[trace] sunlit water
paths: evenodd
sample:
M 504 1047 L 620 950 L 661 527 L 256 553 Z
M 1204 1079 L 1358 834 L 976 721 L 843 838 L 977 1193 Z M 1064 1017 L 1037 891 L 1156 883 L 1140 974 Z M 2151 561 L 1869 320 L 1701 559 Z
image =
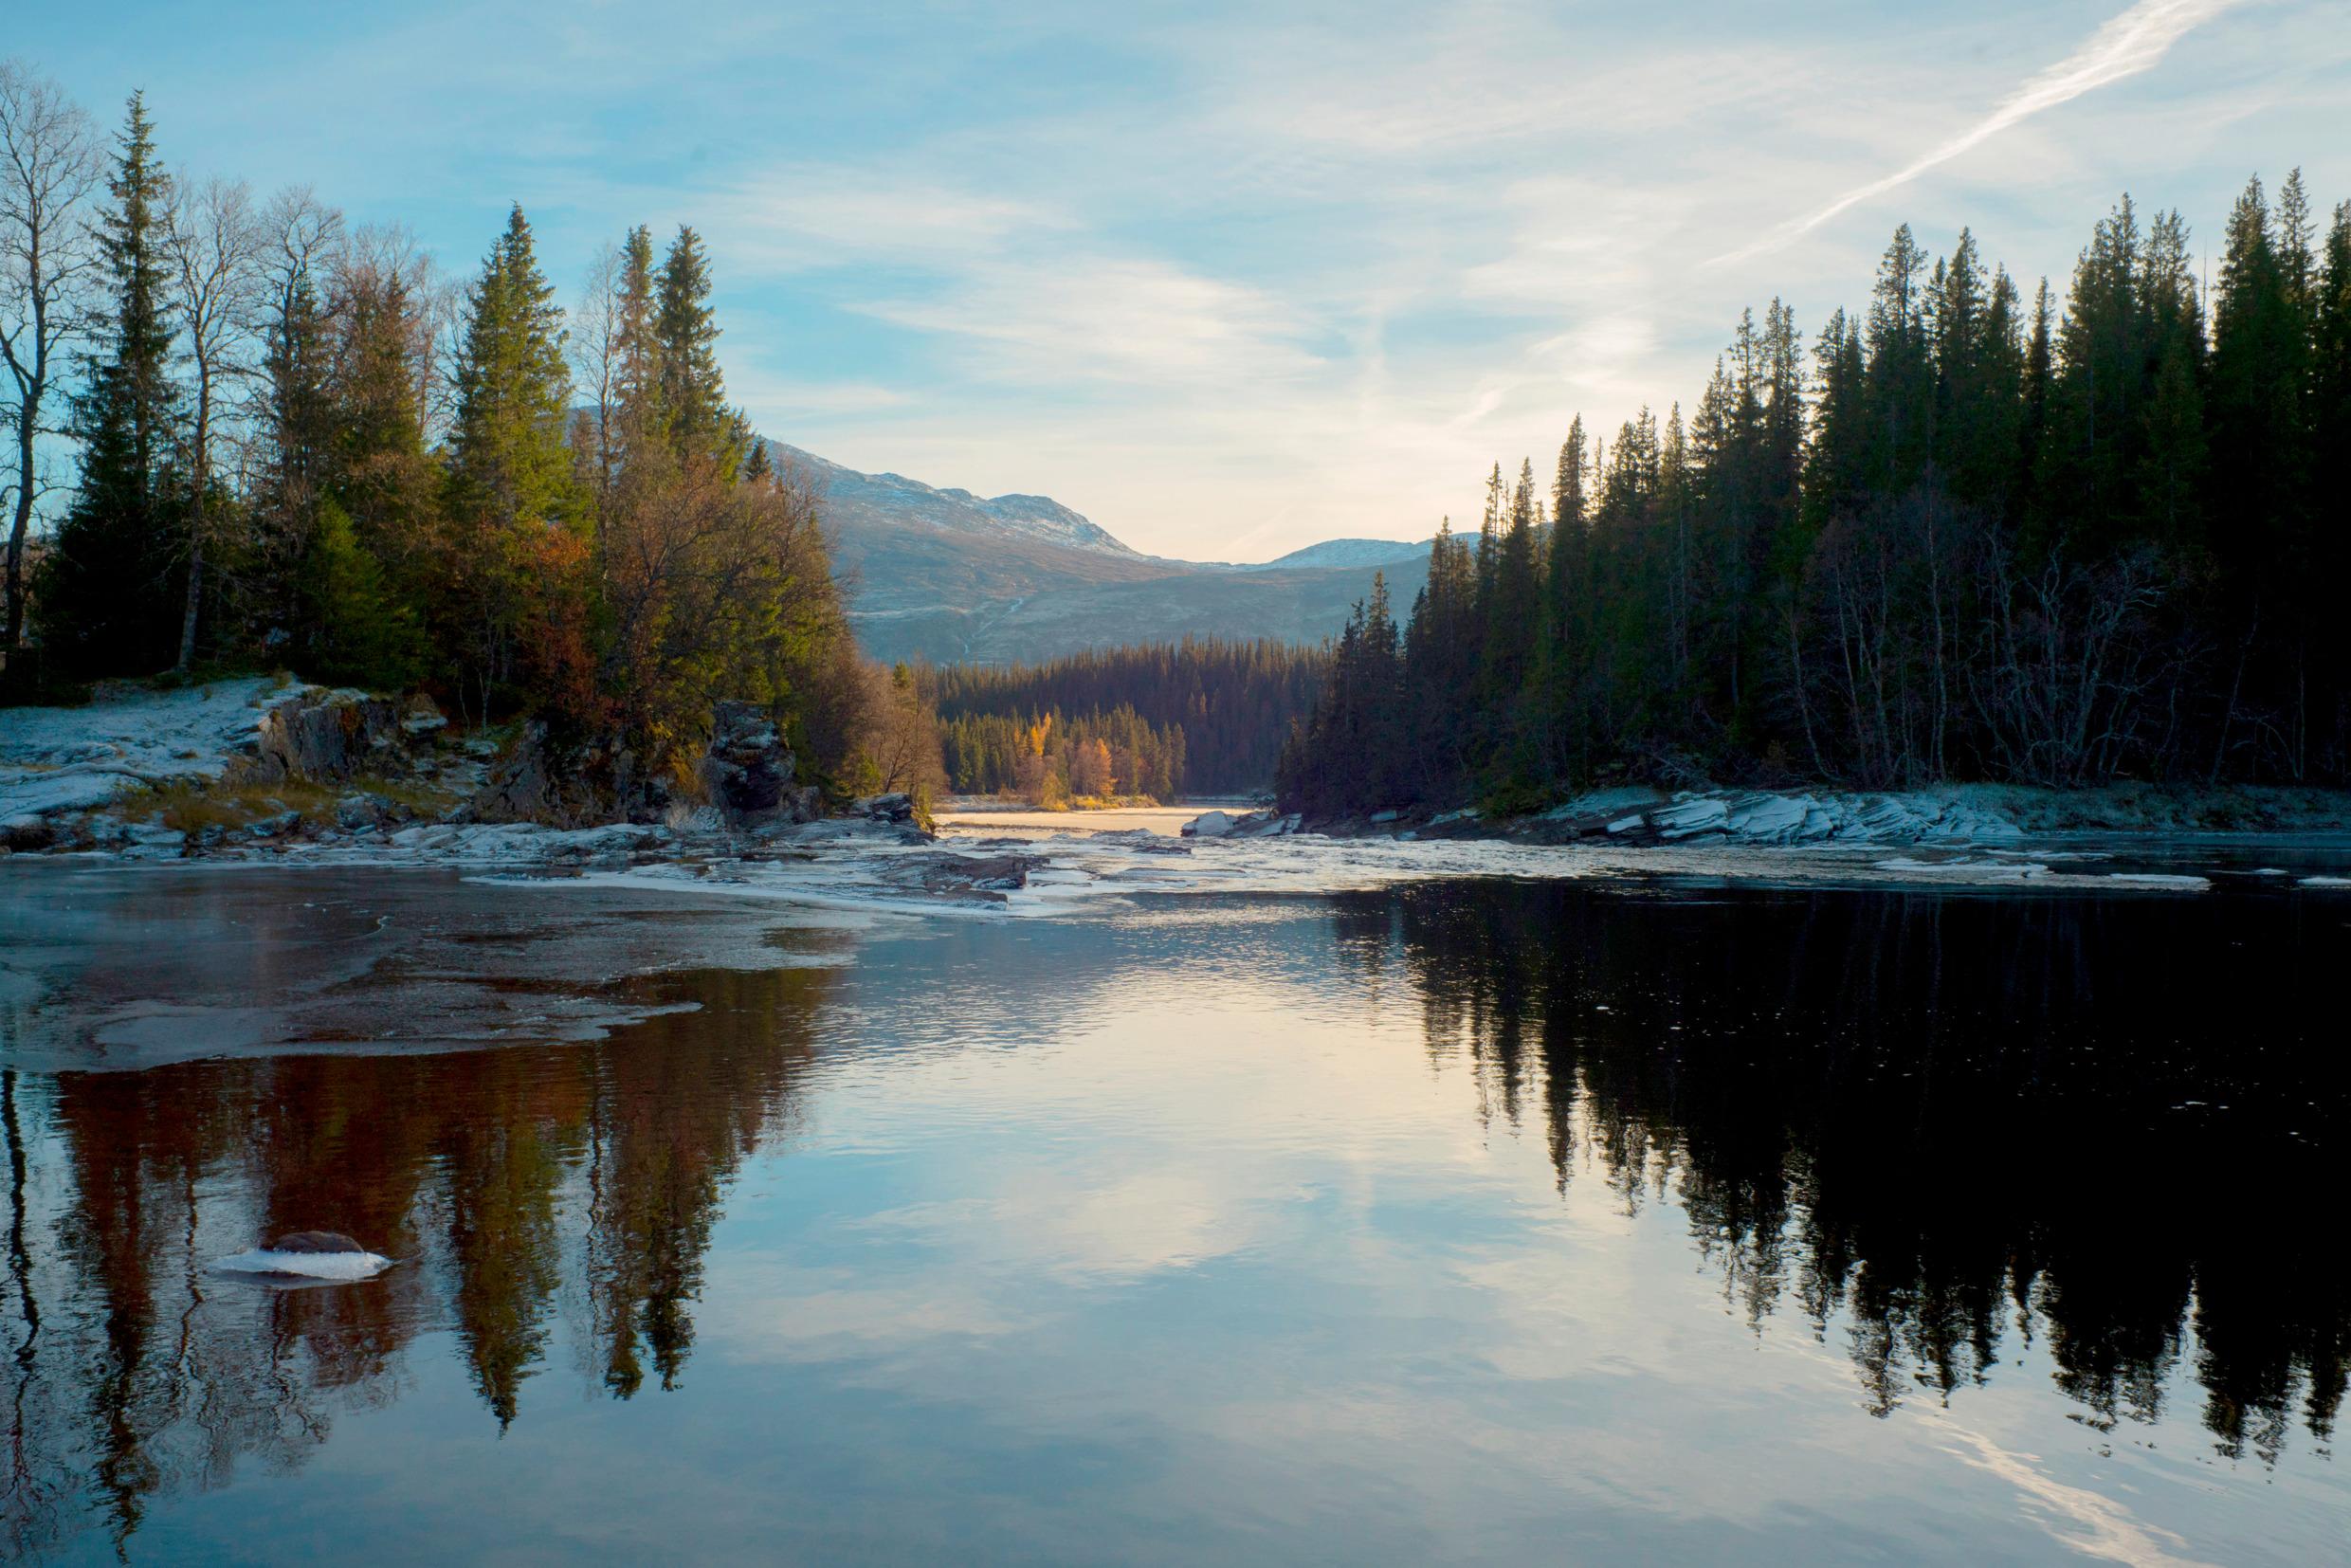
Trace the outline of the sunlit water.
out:
M 0 1348 L 8 1429 L 4 1557 L 276 1561 L 352 1550 L 377 1560 L 1245 1561 L 2342 1561 L 2351 1500 L 2337 1437 L 2351 1336 L 2341 1127 L 2351 1095 L 2342 1025 L 2351 903 L 2293 891 L 2093 900 L 1835 891 L 1669 892 L 1464 882 L 1312 899 L 1144 898 L 1058 920 L 873 921 L 621 888 L 481 885 L 435 872 L 111 870 L 22 864 L 0 872 L 0 1031 L 10 1190 Z M 208 1263 L 307 1226 L 343 1230 L 401 1264 L 373 1282 L 287 1290 L 208 1272 Z

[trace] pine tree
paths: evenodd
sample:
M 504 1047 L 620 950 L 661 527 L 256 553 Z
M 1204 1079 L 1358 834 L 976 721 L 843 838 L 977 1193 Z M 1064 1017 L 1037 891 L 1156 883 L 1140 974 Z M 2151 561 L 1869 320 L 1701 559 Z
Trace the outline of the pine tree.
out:
M 653 441 L 667 439 L 664 399 L 662 345 L 656 320 L 658 309 L 652 243 L 648 227 L 641 225 L 629 230 L 624 242 L 614 333 L 618 362 L 614 395 L 624 429 L 618 442 L 626 462 L 630 454 L 641 457 Z
M 423 264 L 380 235 L 345 249 L 333 271 L 328 317 L 332 334 L 328 377 L 334 427 L 325 465 L 327 488 L 352 520 L 356 542 L 381 562 L 403 597 L 412 603 L 423 591 L 444 533 L 443 477 L 426 448 L 424 393 L 429 342 L 423 308 Z
M 357 540 L 348 515 L 330 496 L 319 504 L 298 580 L 304 631 L 299 646 L 304 657 L 300 667 L 319 680 L 396 690 L 411 684 L 422 674 L 424 644 L 417 619 L 387 583 L 379 563 Z
M 2307 430 L 2312 462 L 2304 510 L 2314 521 L 2315 579 L 2337 587 L 2351 578 L 2351 522 L 2344 519 L 2345 497 L 2351 497 L 2351 201 L 2337 206 L 2326 236 L 2312 312 L 2313 348 Z M 2327 738 L 2329 775 L 2339 778 L 2351 772 L 2351 617 L 2337 615 L 2325 622 L 2330 634 L 2324 645 L 2320 713 L 2332 716 Z
M 1510 498 L 1506 519 L 1497 547 L 1490 599 L 1486 602 L 1481 684 L 1489 706 L 1514 703 L 1532 675 L 1540 629 L 1541 599 L 1537 554 L 1540 503 L 1535 498 L 1531 464 L 1527 462 Z
M 2251 676 L 2253 699 L 2273 714 L 2270 761 L 2291 778 L 2303 777 L 2308 761 L 2307 652 L 2320 590 L 2314 580 L 2315 542 L 2304 506 L 2308 495 L 2305 396 L 2310 366 L 2310 339 L 2299 297 L 2308 260 L 2286 254 L 2301 237 L 2294 222 L 2274 223 L 2256 178 L 2232 210 L 2214 298 L 2207 433 L 2214 460 L 2209 466 L 2207 504 L 2213 546 L 2236 602 L 2233 607 L 2245 647 L 2258 640 L 2276 655 Z M 2232 715 L 2221 724 L 2223 752 L 2244 737 Z
M 1931 454 L 1934 385 L 1926 305 L 1929 281 L 1924 252 L 1918 246 L 1907 224 L 1900 227 L 1882 261 L 1866 327 L 1870 447 L 1868 469 L 1871 483 L 1887 495 L 1898 495 L 1913 484 Z
M 560 310 L 538 265 L 529 224 L 518 204 L 468 297 L 465 330 L 455 376 L 457 402 L 451 444 L 453 484 L 461 504 L 481 510 L 501 526 L 562 522 L 574 516 L 577 502 L 572 463 L 562 441 L 570 390 Z
M 1592 458 L 1581 416 L 1576 414 L 1559 452 L 1554 486 L 1554 519 L 1546 559 L 1544 634 L 1540 679 L 1542 696 L 1540 736 L 1553 776 L 1581 777 L 1589 750 L 1583 720 L 1587 675 L 1592 662 L 1595 614 L 1591 524 Z
M 173 379 L 164 232 L 172 182 L 157 159 L 141 94 L 131 96 L 108 187 L 112 201 L 100 239 L 107 294 L 105 326 L 73 414 L 82 458 L 77 499 L 54 535 L 38 596 L 45 647 L 60 666 L 75 674 L 95 675 L 153 670 L 170 662 L 177 644 L 179 552 L 185 501 L 169 469 L 180 408 Z
M 487 709 L 493 684 L 524 676 L 540 691 L 559 688 L 572 700 L 580 698 L 586 651 L 576 580 L 585 568 L 584 512 L 572 456 L 563 441 L 570 390 L 560 310 L 538 263 L 528 221 L 518 205 L 468 296 L 465 334 L 455 373 L 457 405 L 450 445 L 449 508 L 455 530 L 443 564 L 445 611 L 457 618 L 450 636 Z
M 662 407 L 668 434 L 679 455 L 709 456 L 719 461 L 724 472 L 732 474 L 741 459 L 737 431 L 729 416 L 716 348 L 720 333 L 709 300 L 712 285 L 705 246 L 694 228 L 682 225 L 659 270 L 655 321 Z

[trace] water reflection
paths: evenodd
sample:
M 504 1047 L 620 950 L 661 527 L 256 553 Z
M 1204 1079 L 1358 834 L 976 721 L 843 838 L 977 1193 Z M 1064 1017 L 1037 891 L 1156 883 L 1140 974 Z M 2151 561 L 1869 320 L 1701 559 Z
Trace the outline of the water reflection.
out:
M 1340 900 L 1337 945 L 1358 972 L 1407 975 L 1433 1054 L 1470 1061 L 1490 1114 L 1547 1138 L 1558 1181 L 1604 1181 L 1629 1212 L 1669 1201 L 1752 1328 L 1778 1311 L 1799 1311 L 1823 1341 L 1841 1332 L 1872 1413 L 1989 1381 L 2014 1347 L 2045 1340 L 2062 1390 L 2092 1427 L 2155 1422 L 2185 1356 L 2216 1452 L 2274 1464 L 2298 1426 L 2324 1450 L 2341 1410 L 2351 1352 L 2351 1276 L 2339 1254 L 2343 1192 L 2340 1153 L 2322 1144 L 2351 1101 L 2340 1016 L 2311 1010 L 2312 976 L 2342 974 L 2351 939 L 2339 910 L 2299 900 L 2082 902 L 1895 895 L 1738 895 L 1717 903 L 1633 899 L 1573 885 L 1451 884 Z
M 673 1387 L 689 1360 L 704 1254 L 726 1184 L 749 1151 L 785 1125 L 829 972 L 792 968 L 695 975 L 696 1012 L 661 1012 L 597 1047 L 527 1046 L 425 1056 L 325 1056 L 175 1064 L 141 1072 L 4 1073 L 10 1199 L 9 1286 L 15 1312 L 5 1556 L 51 1546 L 93 1511 L 120 1542 L 137 1529 L 151 1495 L 223 1484 L 240 1463 L 291 1469 L 329 1438 L 337 1413 L 397 1398 L 408 1351 L 423 1332 L 451 1329 L 480 1402 L 502 1428 L 516 1419 L 558 1313 L 575 1313 L 572 1341 L 592 1347 L 594 1379 L 623 1400 L 651 1378 Z M 362 1235 L 403 1265 L 361 1288 L 271 1288 L 206 1273 L 205 1262 L 269 1235 L 317 1224 Z
M 0 1555 L 173 1540 L 166 1500 L 308 1468 L 354 1413 L 409 1412 L 439 1395 L 505 1462 L 493 1486 L 570 1465 L 602 1530 L 640 1470 L 649 1529 L 707 1546 L 729 1525 L 770 1542 L 789 1513 L 814 1552 L 953 1556 L 973 1519 L 993 1522 L 993 1556 L 1306 1556 L 1403 1557 L 1458 1544 L 1492 1503 L 1497 1557 L 1573 1538 L 1595 1554 L 1804 1556 L 1832 1514 L 1857 1558 L 1935 1541 L 1934 1505 L 1985 1532 L 2015 1500 L 1990 1487 L 1961 1504 L 1942 1435 L 1925 1464 L 1767 1534 L 1703 1494 L 1806 1485 L 1758 1450 L 1780 1428 L 1877 1433 L 1805 1332 L 1851 1364 L 1863 1410 L 1917 1433 L 1924 1405 L 1982 1417 L 1986 1454 L 2058 1405 L 2099 1434 L 2192 1419 L 2253 1478 L 2303 1483 L 2332 1445 L 2351 1347 L 2351 1284 L 2337 1254 L 2351 1066 L 2309 997 L 2351 957 L 2343 909 L 2297 897 L 2087 902 L 1836 894 L 1662 898 L 1570 885 L 1448 884 L 1318 902 L 1176 901 L 1075 922 L 975 922 L 865 933 L 847 969 L 800 968 L 724 910 L 592 908 L 581 893 L 410 884 L 291 908 L 276 882 L 191 882 L 170 909 L 127 884 L 33 965 L 66 987 L 0 1028 L 46 1066 L 108 1051 L 157 1008 L 268 1011 L 245 1054 L 179 1062 L 169 1039 L 137 1047 L 138 1071 L 0 1069 L 8 1170 L 8 1477 Z M 346 1231 L 403 1264 L 362 1286 L 276 1290 L 205 1273 L 205 1261 L 312 1226 Z M 410 1486 L 365 1498 L 374 1521 L 453 1505 L 449 1428 L 377 1434 Z M 227 973 L 195 943 L 149 971 L 133 950 L 163 920 L 271 936 Z M 1696 1257 L 1735 1321 L 1677 1342 L 1662 1330 Z M 1824 1392 L 1742 1365 L 1743 1332 L 1800 1342 Z M 2172 1477 L 2175 1524 L 2242 1522 L 2244 1500 Z M 740 964 L 597 978 L 653 949 L 732 953 Z M 327 983 L 299 951 L 356 931 Z M 533 974 L 536 1014 L 499 1011 L 517 967 Z M 2332 1478 L 2295 1500 L 2297 1528 L 2329 1517 Z M 1918 1535 L 1887 1537 L 1886 1498 L 1916 1505 Z M 1467 1159 L 1477 1115 L 1508 1159 Z M 449 1019 L 509 1042 L 451 1049 Z M 1860 1472 L 1880 1456 L 1830 1446 L 1827 1464 Z M 220 1547 L 217 1517 L 177 1539 Z M 587 1401 L 627 1418 L 583 1431 Z M 0 928 L 39 935 L 24 904 Z

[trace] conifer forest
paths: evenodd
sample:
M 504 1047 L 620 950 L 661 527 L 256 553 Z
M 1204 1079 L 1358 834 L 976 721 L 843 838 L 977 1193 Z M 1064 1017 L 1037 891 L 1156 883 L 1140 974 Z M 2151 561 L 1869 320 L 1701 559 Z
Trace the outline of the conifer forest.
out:
M 2068 286 L 2019 285 L 1965 231 L 1938 258 L 1904 226 L 1885 251 L 1865 306 L 1804 331 L 1778 301 L 1742 318 L 1696 404 L 1643 410 L 1607 437 L 1573 422 L 1554 463 L 1491 472 L 1477 533 L 1444 529 L 1412 605 L 1372 593 L 1338 638 L 1329 681 L 1284 756 L 1281 793 L 1289 808 L 1333 816 L 1405 803 L 1527 805 L 1615 775 L 1895 787 L 1961 778 L 2069 787 L 2125 779 L 2341 783 L 2351 776 L 2351 203 L 2323 222 L 2297 173 L 2271 193 L 2255 178 L 2236 201 L 2208 290 L 2176 211 L 2144 215 L 2127 196 L 2094 226 Z

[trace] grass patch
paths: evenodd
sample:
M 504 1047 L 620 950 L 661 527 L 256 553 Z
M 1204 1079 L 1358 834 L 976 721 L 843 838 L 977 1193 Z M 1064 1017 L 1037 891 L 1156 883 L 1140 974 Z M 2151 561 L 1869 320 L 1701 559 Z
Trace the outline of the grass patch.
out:
M 362 775 L 335 786 L 301 780 L 241 784 L 183 781 L 152 786 L 123 798 L 117 809 L 128 819 L 156 818 L 167 828 L 194 834 L 210 828 L 234 830 L 289 811 L 299 811 L 307 822 L 333 824 L 337 802 L 347 793 L 365 793 L 383 796 L 424 817 L 435 815 L 457 798 L 454 793 L 414 782 Z

